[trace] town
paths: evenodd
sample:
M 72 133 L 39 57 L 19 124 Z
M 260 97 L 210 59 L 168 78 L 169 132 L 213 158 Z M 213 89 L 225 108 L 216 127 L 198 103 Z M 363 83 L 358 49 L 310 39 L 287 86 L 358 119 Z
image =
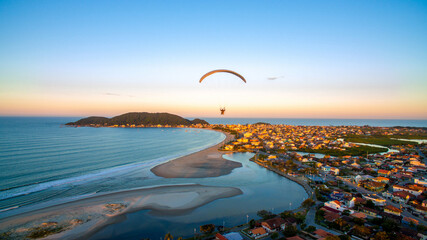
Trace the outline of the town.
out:
M 235 139 L 223 145 L 222 150 L 226 152 L 251 152 L 256 153 L 251 160 L 260 165 L 300 184 L 305 188 L 310 197 L 292 211 L 286 211 L 279 214 L 264 210 L 258 212 L 259 220 L 252 219 L 248 224 L 227 231 L 223 230 L 215 234 L 217 240 L 234 239 L 286 239 L 290 240 L 313 239 L 375 239 L 379 240 L 396 239 L 427 239 L 426 225 L 427 213 L 427 186 L 425 156 L 427 152 L 426 141 L 414 139 L 426 139 L 427 130 L 420 128 L 353 126 L 294 126 L 259 123 L 243 125 L 216 125 L 204 126 L 233 134 Z M 212 238 L 212 235 L 204 235 L 206 239 Z

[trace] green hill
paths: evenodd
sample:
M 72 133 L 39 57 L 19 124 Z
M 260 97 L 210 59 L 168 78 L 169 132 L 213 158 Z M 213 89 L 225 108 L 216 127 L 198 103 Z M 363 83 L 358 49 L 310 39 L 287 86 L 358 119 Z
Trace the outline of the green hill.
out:
M 189 126 L 193 124 L 210 124 L 205 121 L 200 119 L 195 119 L 192 121 L 188 120 L 177 115 L 166 113 L 158 113 L 136 112 L 132 112 L 110 118 L 100 117 L 95 116 L 81 119 L 75 122 L 72 122 L 65 124 L 71 126 L 103 126 L 126 125 L 172 125 L 170 126 L 182 125 Z

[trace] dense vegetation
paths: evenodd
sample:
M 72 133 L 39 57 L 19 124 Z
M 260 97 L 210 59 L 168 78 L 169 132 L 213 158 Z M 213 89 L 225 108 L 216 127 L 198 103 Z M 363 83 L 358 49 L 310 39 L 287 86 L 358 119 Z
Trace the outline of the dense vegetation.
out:
M 346 150 L 332 149 L 315 149 L 307 148 L 299 149 L 298 151 L 306 152 L 311 153 L 319 153 L 327 155 L 336 156 L 343 156 L 347 155 L 354 156 L 360 156 L 368 154 L 373 154 L 387 151 L 387 148 L 383 148 L 367 146 L 359 146 L 357 147 L 347 148 Z
M 137 112 L 133 112 L 120 115 L 112 118 L 98 117 L 90 117 L 82 119 L 75 122 L 68 123 L 65 125 L 78 126 L 90 126 L 94 125 L 101 126 L 127 125 L 173 125 L 183 125 L 188 126 L 194 124 L 209 124 L 205 121 L 200 119 L 195 119 L 192 121 L 188 120 L 176 115 L 167 113 L 151 113 L 143 112 L 139 113 Z
M 382 135 L 370 136 L 350 135 L 344 139 L 348 142 L 361 143 L 374 144 L 384 146 L 400 145 L 413 144 L 417 144 L 416 142 L 404 141 L 395 139 L 391 139 L 393 138 L 389 136 L 380 136 Z

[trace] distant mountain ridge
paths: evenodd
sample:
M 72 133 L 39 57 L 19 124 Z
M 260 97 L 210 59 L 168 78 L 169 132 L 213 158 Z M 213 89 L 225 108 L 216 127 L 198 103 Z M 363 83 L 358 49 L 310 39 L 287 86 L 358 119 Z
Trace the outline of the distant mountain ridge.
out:
M 149 125 L 169 125 L 173 126 L 182 125 L 189 126 L 195 124 L 210 124 L 204 120 L 200 119 L 189 120 L 173 114 L 167 113 L 159 113 L 137 112 L 131 112 L 110 118 L 94 116 L 86 118 L 81 119 L 75 122 L 72 122 L 65 124 L 71 126 L 100 126 L 129 125 L 133 125 L 137 126 L 142 125 L 146 126 Z

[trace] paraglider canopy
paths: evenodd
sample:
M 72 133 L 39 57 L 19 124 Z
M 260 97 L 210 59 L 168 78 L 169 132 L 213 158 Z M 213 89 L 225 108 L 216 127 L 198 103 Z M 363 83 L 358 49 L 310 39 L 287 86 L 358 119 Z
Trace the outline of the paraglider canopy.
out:
M 241 75 L 233 71 L 224 69 L 217 69 L 219 70 L 214 70 L 207 73 L 203 75 L 199 81 L 200 84 L 206 77 L 207 77 L 213 74 L 221 72 L 229 73 L 234 75 L 238 77 L 244 81 L 246 84 L 246 82 L 245 78 Z
M 227 73 L 232 74 L 236 76 L 241 79 L 244 83 L 246 83 L 246 79 L 241 75 L 233 71 L 224 69 L 217 69 L 219 70 L 214 70 L 207 73 L 203 75 L 199 81 L 199 83 L 202 83 L 203 80 L 209 76 L 214 74 L 217 73 Z M 224 103 L 220 105 L 220 112 L 223 116 L 226 110 L 224 106 L 225 103 Z M 222 83 L 224 83 L 227 85 L 228 85 L 235 81 L 226 81 Z M 223 90 L 226 89 L 222 84 L 220 88 L 221 89 Z M 224 97 L 219 97 L 222 98 Z M 209 80 L 208 82 L 210 82 Z M 216 82 L 215 80 L 214 82 Z M 241 85 L 241 82 L 240 83 Z

